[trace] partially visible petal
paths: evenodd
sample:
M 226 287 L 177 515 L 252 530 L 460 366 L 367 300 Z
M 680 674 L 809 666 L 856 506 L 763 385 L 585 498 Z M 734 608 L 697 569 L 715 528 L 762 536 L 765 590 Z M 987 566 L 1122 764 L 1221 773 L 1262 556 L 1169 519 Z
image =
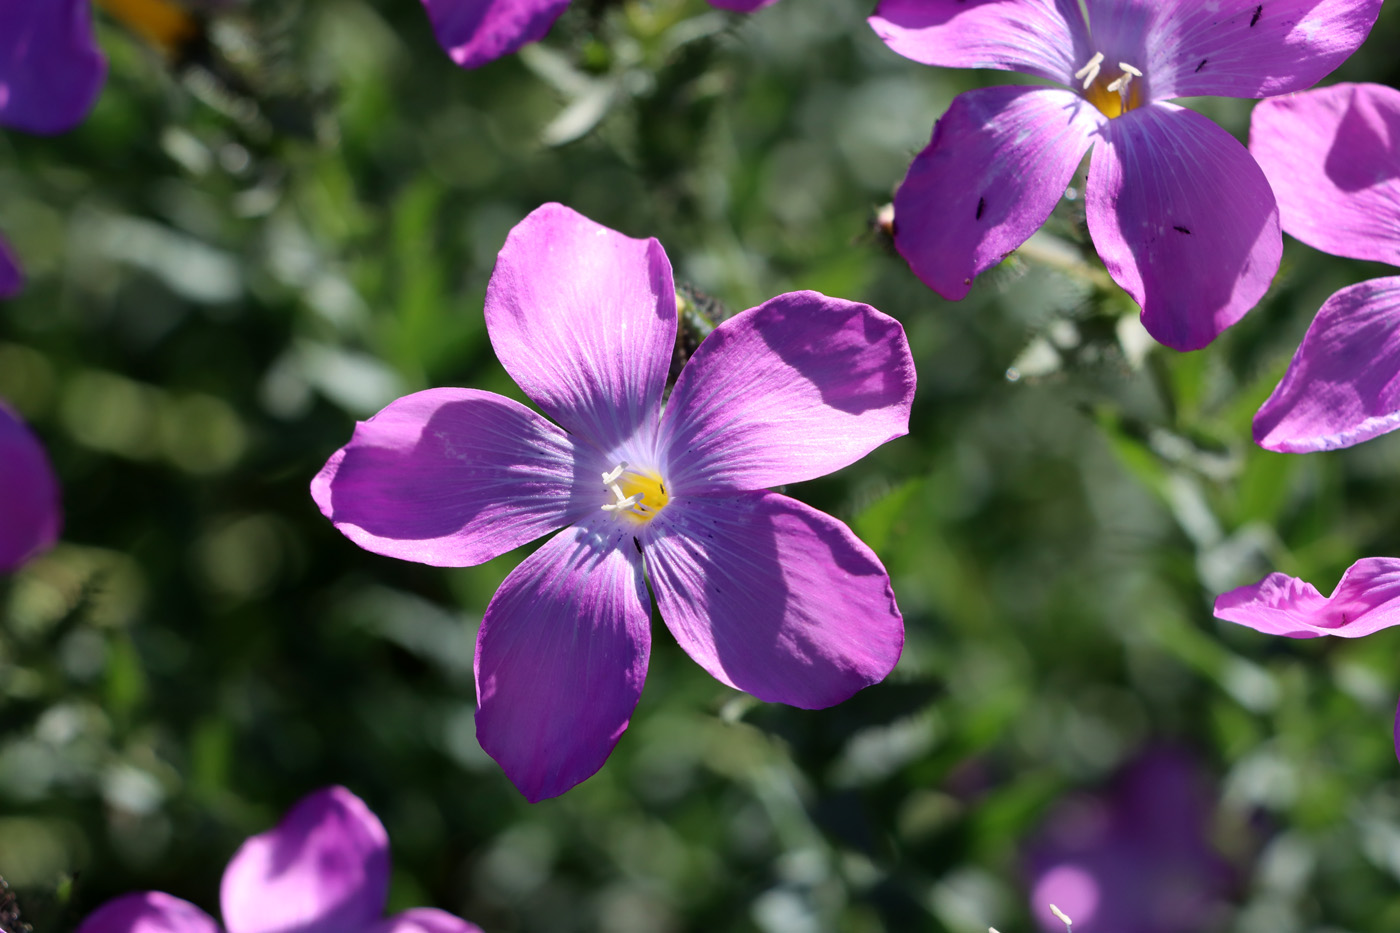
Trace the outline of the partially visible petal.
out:
M 1073 74 L 1091 57 L 1086 26 L 1076 0 L 882 0 L 868 22 L 883 41 L 896 53 L 923 64 L 948 67 L 1009 70 L 1040 76 L 1067 85 L 1074 82 Z
M 1268 178 L 1277 198 L 1284 231 L 1315 248 L 1335 255 L 1400 265 L 1400 91 L 1376 84 L 1341 84 L 1262 102 L 1255 107 L 1251 121 L 1250 150 Z
M 1001 86 L 969 91 L 958 96 L 935 126 L 931 143 L 916 157 L 894 198 L 896 247 L 922 281 L 945 298 L 957 301 L 966 296 L 976 275 L 997 264 L 1042 225 L 1064 193 L 1100 125 L 1109 121 L 1091 105 L 1071 91 L 1021 86 Z
M 0 401 L 0 572 L 12 571 L 52 545 L 57 539 L 62 521 L 59 486 L 48 459 L 38 440 L 18 416 Z
M 685 651 L 718 680 L 763 700 L 819 709 L 844 701 L 860 689 L 880 681 L 892 670 L 902 652 L 904 629 L 887 573 L 875 555 L 841 521 L 776 492 L 676 499 L 649 524 L 644 546 L 647 566 L 663 619 Z
M 366 933 L 482 933 L 479 927 L 444 911 L 434 908 L 414 908 L 393 915 L 373 928 Z
M 1305 453 L 1353 446 L 1400 427 L 1400 276 L 1362 282 L 1337 292 L 1322 306 L 1294 356 L 1283 379 L 1255 415 L 1253 431 L 1256 443 L 1269 450 L 1291 453 Z
M 438 40 L 457 65 L 466 68 L 474 68 L 516 51 L 524 45 L 543 38 L 568 5 L 569 0 L 423 0 Z
M 24 283 L 23 273 L 12 249 L 4 237 L 0 235 L 0 299 L 10 298 L 16 295 L 22 290 Z
M 870 306 L 809 292 L 782 294 L 721 324 L 701 343 L 681 373 L 662 421 L 660 448 L 669 462 L 664 469 L 675 495 L 692 495 L 720 489 L 754 489 L 819 477 L 854 462 L 887 441 L 907 433 L 916 373 L 901 324 Z
M 314 792 L 297 803 L 274 829 L 247 839 L 237 851 L 224 872 L 220 891 L 223 920 L 228 933 L 340 933 L 365 929 L 380 919 L 387 901 L 390 867 L 387 833 L 374 813 L 356 796 L 343 787 L 331 787 Z
M 78 926 L 76 933 L 220 933 L 218 925 L 213 919 L 193 904 L 165 893 L 152 891 L 125 895 L 107 902 L 92 913 Z
M 1133 110 L 1108 123 L 1103 140 L 1093 154 L 1087 185 L 1087 218 L 1091 237 L 1112 278 L 1142 307 L 1142 324 L 1160 343 L 1178 350 L 1201 349 L 1251 309 L 1269 288 L 1280 261 L 1282 245 L 1277 206 L 1264 173 L 1237 140 L 1207 118 L 1172 104 L 1159 103 Z
M 656 239 L 640 240 L 627 237 L 556 203 L 537 208 L 510 232 L 490 279 L 484 306 L 488 331 L 499 360 L 521 388 L 567 430 L 609 452 L 636 438 L 636 449 L 650 453 L 678 325 L 670 262 Z
M 1218 597 L 1214 609 L 1215 617 L 1244 625 L 1265 633 L 1297 638 L 1305 638 L 1332 635 L 1349 638 L 1360 637 L 1400 623 L 1400 558 L 1364 558 L 1354 563 L 1344 574 L 1331 597 L 1323 597 L 1311 584 L 1281 573 L 1273 573 L 1256 584 L 1235 589 Z
M 736 12 L 752 12 L 777 2 L 777 0 L 709 0 L 710 4 L 715 7 Z
M 1146 38 L 1148 49 L 1146 65 L 1138 64 L 1150 78 L 1153 99 L 1195 96 L 1266 97 L 1309 88 L 1335 69 L 1363 43 L 1376 20 L 1383 0 L 1212 0 L 1131 0 L 1136 4 L 1156 8 L 1156 19 Z
M 333 455 L 311 484 L 312 496 L 325 516 L 353 542 L 375 553 L 438 566 L 473 566 L 568 524 L 599 505 L 606 497 L 598 475 L 608 469 L 596 452 L 582 447 L 557 427 L 523 405 L 493 393 L 461 388 L 440 388 L 418 392 L 395 401 L 367 421 L 358 423 L 350 443 Z
M 90 0 L 3 0 L 0 4 L 0 125 L 37 134 L 55 134 L 72 128 L 86 116 L 100 92 L 106 71 L 106 62 L 95 43 Z
M 498 762 L 521 793 L 532 802 L 559 795 L 591 776 L 602 766 L 627 727 L 643 688 L 650 648 L 650 605 L 631 526 L 604 514 L 593 521 L 563 530 L 518 566 L 504 581 L 485 611 L 476 647 L 477 735 L 480 746 Z

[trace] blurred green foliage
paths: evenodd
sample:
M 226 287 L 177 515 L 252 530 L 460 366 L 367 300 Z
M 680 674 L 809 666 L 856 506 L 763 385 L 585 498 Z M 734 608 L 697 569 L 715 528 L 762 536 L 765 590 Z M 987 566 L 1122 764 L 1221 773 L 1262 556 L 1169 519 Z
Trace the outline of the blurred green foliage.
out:
M 750 18 L 720 13 L 699 0 L 576 2 L 542 44 L 475 72 L 458 71 L 438 48 L 415 0 L 258 0 L 210 18 L 211 58 L 175 67 L 112 22 L 100 22 L 112 76 L 92 118 L 62 138 L 0 135 L 0 221 L 31 273 L 29 289 L 0 312 L 0 390 L 41 433 L 65 485 L 65 542 L 0 587 L 0 867 L 36 932 L 66 931 L 107 897 L 160 888 L 216 911 L 219 872 L 237 845 L 314 787 L 345 783 L 385 819 L 396 859 L 391 907 L 436 903 L 499 933 L 758 931 L 769 933 L 1030 930 L 1022 852 L 1048 806 L 1075 788 L 1094 788 L 1146 743 L 1171 738 L 1193 749 L 1219 781 L 1218 844 L 1239 871 L 1235 905 L 1221 929 L 1274 933 L 1400 930 L 1400 789 L 1389 731 L 1400 680 L 1395 631 L 1352 642 L 1274 640 L 1211 619 L 1213 595 L 1279 568 L 1329 589 L 1355 557 L 1400 554 L 1399 437 L 1336 454 L 1289 458 L 1254 448 L 1248 425 L 1325 296 L 1378 270 L 1288 244 L 1277 285 L 1260 307 L 1207 350 L 1183 356 L 1152 346 L 1086 246 L 1081 198 L 1064 200 L 1045 232 L 953 305 L 922 287 L 871 224 L 955 93 L 1009 77 L 923 68 L 888 52 L 862 22 L 868 5 L 831 0 L 786 0 Z M 736 310 L 799 287 L 866 301 L 904 321 L 920 370 L 912 433 L 841 473 L 787 491 L 849 521 L 888 564 L 908 627 L 907 653 L 891 679 L 826 712 L 765 706 L 714 683 L 662 633 L 634 725 L 600 774 L 559 800 L 528 806 L 474 742 L 471 660 L 479 614 L 519 553 L 471 569 L 439 570 L 368 555 L 337 535 L 309 500 L 308 480 L 360 419 L 401 393 L 433 385 L 468 385 L 522 397 L 492 357 L 480 309 L 495 254 L 512 224 L 544 200 L 559 200 L 622 232 L 661 239 L 682 282 Z M 1396 82 L 1400 14 L 1392 4 L 1366 46 L 1334 78 Z M 1210 100 L 1199 107 L 1243 139 L 1251 102 Z

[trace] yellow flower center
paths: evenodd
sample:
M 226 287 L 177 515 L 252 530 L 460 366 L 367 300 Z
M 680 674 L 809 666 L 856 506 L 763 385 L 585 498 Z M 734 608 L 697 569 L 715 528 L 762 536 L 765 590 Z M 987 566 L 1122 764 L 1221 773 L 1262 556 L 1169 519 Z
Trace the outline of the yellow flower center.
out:
M 602 475 L 603 484 L 612 497 L 602 505 L 602 509 L 641 523 L 650 521 L 665 507 L 669 500 L 663 478 L 653 471 L 634 469 L 624 460 L 612 470 Z
M 1116 73 L 1103 69 L 1104 55 L 1100 51 L 1082 68 L 1074 76 L 1082 81 L 1083 96 L 1106 116 L 1113 119 L 1142 105 L 1142 83 L 1133 80 L 1142 77 L 1142 71 L 1129 63 L 1119 61 Z

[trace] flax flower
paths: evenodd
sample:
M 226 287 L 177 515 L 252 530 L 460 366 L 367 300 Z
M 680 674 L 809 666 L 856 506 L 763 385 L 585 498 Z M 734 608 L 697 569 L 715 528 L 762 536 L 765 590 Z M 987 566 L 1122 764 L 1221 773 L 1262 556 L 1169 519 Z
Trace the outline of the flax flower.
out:
M 650 608 L 644 571 L 668 628 L 691 657 L 720 681 L 763 699 L 809 708 L 829 707 L 888 674 L 902 649 L 903 627 L 884 567 L 844 523 L 765 487 L 814 478 L 845 466 L 906 431 L 915 372 L 899 322 L 867 306 L 804 291 L 780 296 L 721 323 L 689 359 L 663 411 L 663 393 L 678 326 L 671 266 L 658 242 L 627 238 L 560 205 L 545 205 L 513 228 L 488 285 L 485 314 L 490 339 L 507 373 L 559 426 L 501 395 L 470 389 L 438 388 L 406 396 L 356 427 L 351 443 L 333 455 L 311 486 L 323 514 L 356 544 L 381 554 L 441 566 L 476 565 L 550 532 L 557 532 L 508 576 L 486 609 L 476 648 L 478 741 L 531 801 L 561 794 L 600 768 L 621 736 L 640 697 L 650 649 Z
M 1360 45 L 1376 19 L 1382 0 L 1083 0 L 1027 0 L 882 0 L 869 22 L 888 46 L 903 56 L 928 65 L 1019 71 L 1065 87 L 1005 86 L 973 90 L 958 96 L 935 127 L 931 143 L 917 156 L 895 198 L 896 247 L 922 281 L 948 299 L 965 298 L 973 279 L 1022 244 L 1047 218 L 1092 146 L 1085 196 L 1089 234 L 1110 275 L 1141 306 L 1143 325 L 1159 342 L 1182 351 L 1201 348 L 1245 314 L 1264 295 L 1278 267 L 1282 247 L 1277 207 L 1263 172 L 1237 140 L 1207 118 L 1168 101 L 1191 96 L 1263 97 L 1306 88 L 1330 72 Z
M 439 42 L 457 65 L 466 68 L 474 68 L 519 50 L 523 45 L 542 39 L 569 4 L 570 0 L 422 0 Z M 776 0 L 708 0 L 714 7 L 740 12 L 749 12 L 771 4 Z
M 223 875 L 220 894 L 223 925 L 193 904 L 160 891 L 129 894 L 105 903 L 83 921 L 76 933 L 221 933 L 374 933 L 481 933 L 478 927 L 436 908 L 414 908 L 383 918 L 389 889 L 390 867 L 388 837 L 380 821 L 359 798 L 341 786 L 317 791 L 298 802 L 275 828 L 246 840 L 230 860 Z
M 58 484 L 43 448 L 27 426 L 4 404 L 0 402 L 0 572 L 12 571 L 52 545 L 58 536 L 61 520 Z
M 1250 147 L 1278 196 L 1284 230 L 1308 245 L 1333 255 L 1400 265 L 1400 91 L 1374 84 L 1341 84 L 1263 103 L 1253 113 Z M 1255 416 L 1254 437 L 1262 447 L 1280 452 L 1301 453 L 1352 446 L 1400 427 L 1400 277 L 1390 275 L 1343 288 L 1323 303 L 1282 380 Z

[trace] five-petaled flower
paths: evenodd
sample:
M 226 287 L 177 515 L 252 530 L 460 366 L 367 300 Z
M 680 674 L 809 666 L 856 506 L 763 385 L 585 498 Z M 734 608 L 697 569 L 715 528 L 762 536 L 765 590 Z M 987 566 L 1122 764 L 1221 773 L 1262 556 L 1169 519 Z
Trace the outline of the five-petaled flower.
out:
M 1346 638 L 1361 637 L 1400 623 L 1400 559 L 1373 557 L 1359 560 L 1346 570 L 1331 597 L 1324 597 L 1312 584 L 1279 572 L 1271 573 L 1256 584 L 1240 587 L 1216 597 L 1214 616 L 1249 627 L 1264 633 L 1294 638 L 1311 638 L 1329 635 Z M 1400 758 L 1400 710 L 1397 710 L 1395 732 L 1396 754 Z
M 466 68 L 475 68 L 517 51 L 526 44 L 542 39 L 569 4 L 570 0 L 422 0 L 439 42 L 457 65 Z M 708 0 L 713 6 L 738 12 L 752 12 L 777 0 Z
M 10 572 L 53 545 L 61 527 L 61 513 L 59 487 L 43 448 L 28 427 L 4 403 L 0 401 L 0 572 Z
M 683 648 L 716 679 L 761 698 L 813 709 L 835 704 L 889 674 L 902 650 L 903 626 L 885 569 L 841 521 L 764 487 L 810 479 L 846 466 L 906 431 L 914 387 L 914 366 L 899 322 L 865 305 L 806 292 L 782 295 L 723 322 L 703 341 L 682 371 L 663 412 L 663 393 L 678 328 L 670 263 L 658 242 L 626 237 L 553 203 L 535 210 L 509 234 L 489 283 L 485 311 L 489 337 L 507 373 L 562 429 L 514 400 L 472 389 L 438 388 L 406 396 L 356 427 L 351 443 L 333 455 L 311 486 L 316 503 L 340 531 L 371 552 L 437 565 L 473 566 L 563 527 L 507 577 L 485 611 L 476 650 L 478 740 L 531 801 L 558 795 L 598 771 L 621 736 L 640 697 L 650 648 L 648 575 L 663 618 Z
M 1335 68 L 1361 44 L 1378 16 L 1380 0 L 1014 0 L 881 0 L 870 24 L 893 51 L 927 65 L 1020 71 L 1067 87 L 1002 86 L 969 91 L 957 97 L 935 127 L 931 143 L 917 156 L 895 198 L 896 246 L 921 280 L 948 299 L 962 299 L 975 277 L 1023 243 L 1048 217 L 1093 144 L 1085 196 L 1089 233 L 1109 273 L 1140 305 L 1144 326 L 1161 343 L 1180 350 L 1200 349 L 1244 315 L 1264 295 L 1278 267 L 1282 246 L 1277 205 L 1264 174 L 1239 142 L 1205 117 L 1166 101 L 1173 98 L 1205 95 L 1258 98 L 1307 88 Z
M 388 836 L 379 820 L 360 799 L 343 787 L 330 787 L 310 794 L 297 803 L 274 829 L 247 839 L 229 861 L 222 878 L 220 898 L 224 932 L 241 933 L 482 933 L 478 927 L 436 908 L 413 908 L 385 918 L 390 872 Z M 163 892 L 151 891 L 121 896 L 101 906 L 81 923 L 76 933 L 221 933 L 220 924 L 194 904 Z
M 1316 249 L 1343 257 L 1400 265 L 1400 91 L 1375 84 L 1341 84 L 1259 104 L 1251 121 L 1251 150 L 1276 190 L 1284 231 Z M 1323 303 L 1283 378 L 1254 419 L 1254 437 L 1262 447 L 1281 452 L 1300 453 L 1349 447 L 1400 427 L 1400 277 L 1392 275 L 1343 288 Z

